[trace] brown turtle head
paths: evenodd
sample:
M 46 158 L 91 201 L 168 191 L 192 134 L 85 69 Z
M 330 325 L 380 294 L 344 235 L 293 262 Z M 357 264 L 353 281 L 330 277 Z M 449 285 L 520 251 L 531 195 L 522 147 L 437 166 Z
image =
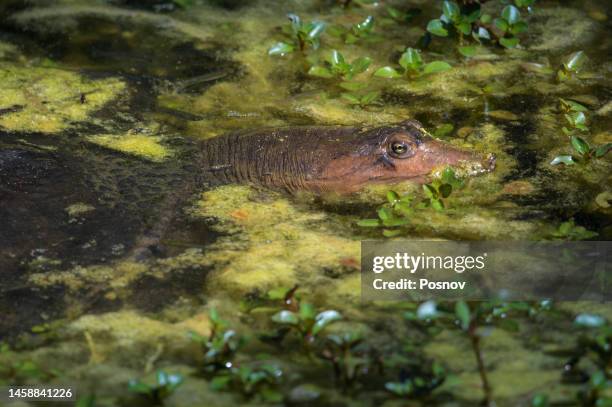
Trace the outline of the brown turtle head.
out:
M 324 189 L 332 189 L 338 191 L 349 191 L 358 189 L 365 184 L 375 182 L 391 183 L 406 180 L 425 182 L 430 174 L 436 169 L 451 166 L 458 169 L 464 175 L 474 175 L 492 171 L 495 166 L 495 158 L 492 154 L 485 157 L 476 153 L 462 150 L 429 136 L 420 123 L 414 120 L 408 120 L 394 126 L 387 126 L 361 132 L 350 140 L 351 146 L 345 149 L 345 153 L 335 157 L 324 169 L 320 180 L 327 184 Z

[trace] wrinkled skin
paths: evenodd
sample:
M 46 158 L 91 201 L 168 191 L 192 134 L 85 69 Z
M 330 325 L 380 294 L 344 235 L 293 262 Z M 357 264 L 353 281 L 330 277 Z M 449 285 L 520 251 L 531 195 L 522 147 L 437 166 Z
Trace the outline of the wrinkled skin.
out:
M 471 175 L 494 170 L 495 160 L 493 156 L 482 157 L 474 153 L 461 150 L 428 136 L 419 121 L 409 120 L 396 125 L 367 129 L 348 127 L 297 127 L 281 129 L 265 129 L 240 133 L 232 133 L 204 142 L 202 148 L 204 160 L 203 169 L 213 175 L 209 177 L 220 183 L 242 183 L 246 182 L 285 189 L 291 192 L 306 190 L 318 193 L 327 192 L 348 193 L 356 191 L 371 183 L 391 183 L 408 180 L 424 183 L 433 170 L 450 165 L 469 168 Z

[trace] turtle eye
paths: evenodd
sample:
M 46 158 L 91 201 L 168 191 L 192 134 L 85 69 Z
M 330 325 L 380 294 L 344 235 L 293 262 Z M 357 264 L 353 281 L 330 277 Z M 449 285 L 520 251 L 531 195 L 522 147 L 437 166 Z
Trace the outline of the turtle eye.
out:
M 393 150 L 391 151 L 397 155 L 401 155 L 407 152 L 408 148 L 406 144 L 402 142 L 394 142 L 396 143 L 392 143 L 391 149 Z
M 409 144 L 404 141 L 397 140 L 390 143 L 389 148 L 389 154 L 396 158 L 405 158 L 406 156 L 410 156 L 411 149 Z

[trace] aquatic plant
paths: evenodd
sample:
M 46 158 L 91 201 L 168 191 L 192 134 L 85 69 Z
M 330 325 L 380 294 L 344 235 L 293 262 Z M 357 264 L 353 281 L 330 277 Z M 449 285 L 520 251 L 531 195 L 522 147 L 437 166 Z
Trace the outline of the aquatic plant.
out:
M 520 11 L 514 5 L 507 5 L 502 11 L 501 16 L 493 20 L 494 27 L 499 31 L 499 44 L 507 48 L 515 48 L 520 42 L 517 35 L 527 30 L 527 23 L 521 19 Z
M 265 364 L 258 364 L 251 366 L 246 366 L 234 367 L 229 370 L 214 377 L 211 382 L 211 388 L 218 391 L 225 390 L 234 390 L 238 391 L 247 399 L 257 398 L 263 401 L 277 403 L 282 401 L 282 394 L 276 390 L 276 386 L 280 383 L 283 373 L 279 367 L 273 364 L 267 363 Z
M 224 369 L 228 369 L 232 367 L 232 360 L 239 349 L 243 346 L 245 342 L 244 338 L 238 335 L 234 330 L 225 329 L 228 323 L 220 318 L 215 308 L 210 310 L 209 317 L 212 325 L 209 336 L 205 337 L 195 332 L 190 332 L 190 336 L 193 341 L 199 344 L 204 352 L 203 368 L 205 372 L 212 372 Z
M 375 104 L 379 101 L 381 95 L 381 91 L 369 91 L 365 92 L 349 92 L 342 93 L 341 97 L 349 104 L 358 106 L 363 108 L 364 107 Z
M 441 177 L 428 184 L 424 184 L 422 188 L 426 197 L 420 204 L 424 207 L 431 207 L 439 211 L 444 210 L 445 206 L 443 200 L 449 197 L 454 189 L 458 189 L 463 187 L 464 183 L 461 179 L 457 178 L 453 170 L 449 167 L 446 167 L 442 173 Z
M 458 301 L 454 303 L 443 303 L 439 304 L 433 301 L 428 301 L 421 304 L 416 312 L 410 310 L 403 315 L 406 319 L 418 325 L 430 326 L 437 326 L 438 330 L 427 330 L 432 334 L 436 334 L 445 329 L 458 329 L 465 334 L 469 341 L 476 361 L 484 395 L 482 405 L 493 406 L 493 389 L 490 383 L 484 361 L 482 346 L 483 328 L 489 326 L 497 327 L 512 332 L 516 332 L 520 329 L 518 323 L 513 317 L 530 315 L 535 308 L 524 302 L 501 302 L 492 300 L 490 301 Z
M 385 66 L 378 69 L 374 74 L 375 76 L 385 78 L 398 78 L 403 76 L 414 77 L 439 72 L 445 71 L 452 68 L 452 66 L 446 62 L 438 60 L 427 63 L 424 63 L 419 50 L 410 47 L 409 46 L 401 56 L 398 62 L 401 68 L 400 70 L 390 66 Z
M 308 303 L 303 302 L 299 304 L 298 312 L 283 309 L 272 316 L 272 321 L 280 325 L 285 326 L 296 332 L 299 336 L 306 350 L 310 350 L 311 345 L 322 331 L 329 325 L 334 322 L 342 319 L 342 315 L 338 311 L 332 310 L 328 310 L 317 312 L 313 305 Z
M 308 72 L 309 75 L 324 78 L 339 78 L 343 80 L 350 81 L 356 75 L 365 72 L 368 68 L 372 61 L 370 57 L 360 57 L 356 59 L 351 63 L 345 60 L 344 56 L 337 50 L 332 50 L 332 51 L 326 60 L 326 65 L 315 65 L 310 68 Z
M 369 354 L 368 349 L 364 344 L 364 339 L 359 332 L 350 332 L 328 335 L 322 350 L 318 354 L 319 357 L 331 363 L 336 380 L 341 385 L 343 389 L 347 389 L 353 385 L 361 377 L 366 375 L 369 371 L 374 361 Z
M 587 59 L 585 52 L 581 50 L 575 52 L 570 55 L 563 61 L 561 66 L 557 73 L 557 79 L 560 81 L 564 81 L 568 80 L 572 78 L 579 77 L 579 75 L 585 66 Z
M 345 44 L 353 44 L 357 42 L 361 39 L 371 37 L 375 21 L 373 16 L 368 16 L 362 21 L 355 24 L 348 28 L 340 25 L 332 26 L 328 29 L 328 34 L 334 37 L 339 37 Z
M 612 143 L 607 143 L 597 146 L 592 146 L 584 139 L 578 136 L 574 135 L 570 137 L 570 143 L 576 154 L 574 155 L 561 155 L 557 156 L 551 161 L 551 165 L 556 165 L 562 163 L 566 165 L 574 165 L 576 162 L 585 163 L 594 158 L 603 158 L 612 148 Z
M 466 36 L 470 36 L 479 43 L 483 41 L 494 41 L 507 48 L 515 48 L 520 42 L 518 35 L 527 30 L 527 24 L 521 17 L 519 6 L 529 9 L 535 1 L 529 0 L 516 0 L 515 5 L 509 4 L 504 7 L 499 17 L 495 18 L 488 14 L 482 14 L 479 2 L 470 2 L 461 6 L 454 1 L 444 1 L 442 5 L 442 14 L 439 18 L 430 20 L 426 28 L 427 32 L 439 37 L 457 36 L 462 46 Z M 466 56 L 471 56 L 476 49 L 469 47 L 461 47 L 460 52 Z
M 133 379 L 129 381 L 128 386 L 129 391 L 144 397 L 154 405 L 163 405 L 168 397 L 170 397 L 183 382 L 183 376 L 179 374 L 170 374 L 160 370 L 156 372 L 156 383 L 152 384 L 146 383 L 138 379 Z
M 551 161 L 551 165 L 563 164 L 568 165 L 572 165 L 578 162 L 585 163 L 594 158 L 603 158 L 612 148 L 612 143 L 607 143 L 597 146 L 592 146 L 582 137 L 577 134 L 588 132 L 586 112 L 589 110 L 586 107 L 574 101 L 560 98 L 560 103 L 561 109 L 564 113 L 564 117 L 568 125 L 562 127 L 563 133 L 568 136 L 571 145 L 575 152 L 575 155 L 561 155 L 557 156 Z
M 283 31 L 289 40 L 279 42 L 273 45 L 268 51 L 268 55 L 283 55 L 294 52 L 296 50 L 303 52 L 309 47 L 315 50 L 319 48 L 320 44 L 320 38 L 326 27 L 325 23 L 321 21 L 313 21 L 309 23 L 303 23 L 301 19 L 298 15 L 291 13 L 287 15 L 291 23 L 283 27 Z
M 383 236 L 388 237 L 396 236 L 402 232 L 398 227 L 406 225 L 410 223 L 410 217 L 413 213 L 413 209 L 411 205 L 414 198 L 412 195 L 408 194 L 401 196 L 395 191 L 389 190 L 386 195 L 387 202 L 377 209 L 378 219 L 363 219 L 358 221 L 356 225 L 363 227 L 368 227 L 383 228 Z
M 590 239 L 599 235 L 595 232 L 587 230 L 584 226 L 576 225 L 574 219 L 570 219 L 569 221 L 563 222 L 560 224 L 556 231 L 551 234 L 551 237 L 555 239 L 568 240 L 585 240 Z
M 574 320 L 574 325 L 580 329 L 575 345 L 571 348 L 556 353 L 560 356 L 565 356 L 570 358 L 565 364 L 562 379 L 564 383 L 573 384 L 582 384 L 582 388 L 577 391 L 575 400 L 583 406 L 595 406 L 610 405 L 612 401 L 610 394 L 612 387 L 612 379 L 610 369 L 612 365 L 612 327 L 602 316 L 595 314 L 578 314 Z
M 386 193 L 387 202 L 377 209 L 378 219 L 362 219 L 357 222 L 357 226 L 372 228 L 383 228 L 382 234 L 386 237 L 395 237 L 402 233 L 401 227 L 410 224 L 410 219 L 415 209 L 433 208 L 440 211 L 445 209 L 444 199 L 448 198 L 454 190 L 462 188 L 465 184 L 461 179 L 457 177 L 453 169 L 447 166 L 442 172 L 439 177 L 430 183 L 423 185 L 422 189 L 425 197 L 415 204 L 415 196 L 408 194 L 401 196 L 396 192 L 391 190 Z

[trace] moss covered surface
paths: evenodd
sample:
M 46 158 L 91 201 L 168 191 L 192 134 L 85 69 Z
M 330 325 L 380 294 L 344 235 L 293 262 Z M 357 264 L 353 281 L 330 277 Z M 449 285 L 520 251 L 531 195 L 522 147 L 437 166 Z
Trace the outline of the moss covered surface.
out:
M 30 67 L 3 63 L 0 67 L 0 81 L 1 85 L 0 100 L 0 108 L 9 110 L 0 116 L 0 127 L 8 131 L 23 132 L 37 132 L 55 134 L 87 120 L 91 114 L 119 96 L 125 89 L 125 83 L 117 78 L 112 78 L 95 80 L 87 79 L 77 73 L 60 69 Z

